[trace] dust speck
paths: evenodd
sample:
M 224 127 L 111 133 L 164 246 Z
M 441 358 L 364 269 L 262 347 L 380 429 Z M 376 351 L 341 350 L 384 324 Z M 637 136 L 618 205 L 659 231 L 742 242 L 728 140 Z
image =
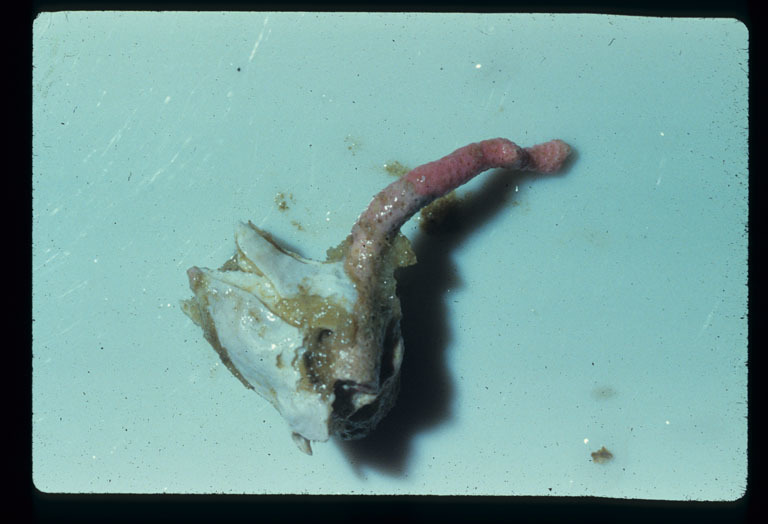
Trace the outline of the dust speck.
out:
M 353 156 L 361 149 L 362 145 L 361 141 L 355 138 L 350 135 L 347 135 L 344 140 L 348 150 L 351 152 Z

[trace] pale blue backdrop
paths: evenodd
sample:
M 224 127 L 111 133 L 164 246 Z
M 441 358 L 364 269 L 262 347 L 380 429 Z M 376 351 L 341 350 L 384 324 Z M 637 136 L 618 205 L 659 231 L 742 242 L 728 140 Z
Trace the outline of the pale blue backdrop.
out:
M 745 489 L 746 457 L 747 29 L 733 19 L 680 19 L 582 15 L 529 15 L 59 12 L 41 14 L 34 22 L 33 127 L 33 479 L 46 492 L 293 493 L 575 495 L 663 499 L 736 499 Z M 401 399 L 373 436 L 360 442 L 315 444 L 313 458 L 297 452 L 278 413 L 230 374 L 178 305 L 189 294 L 185 271 L 191 265 L 217 267 L 232 253 L 234 224 L 250 219 L 308 257 L 318 258 L 344 237 L 373 194 L 392 180 L 384 166 L 396 161 L 413 168 L 468 143 L 498 135 L 527 146 L 556 137 L 571 143 L 576 153 L 563 174 L 545 177 L 493 172 L 477 178 L 462 193 L 458 227 L 440 235 L 426 235 L 414 220 L 405 227 L 421 262 L 401 275 L 406 351 Z M 594 463 L 590 455 L 604 446 L 614 455 L 606 464 Z M 289 209 L 279 210 L 275 196 L 283 192 Z

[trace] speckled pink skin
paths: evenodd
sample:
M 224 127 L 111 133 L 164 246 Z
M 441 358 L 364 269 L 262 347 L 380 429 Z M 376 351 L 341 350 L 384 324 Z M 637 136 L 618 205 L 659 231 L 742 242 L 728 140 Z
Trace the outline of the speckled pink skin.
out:
M 467 145 L 436 161 L 419 166 L 388 186 L 375 197 L 366 210 L 360 216 L 352 229 L 347 262 L 347 272 L 359 281 L 364 281 L 374 277 L 376 264 L 371 262 L 377 259 L 403 224 L 420 209 L 435 199 L 462 185 L 477 175 L 489 169 L 500 168 L 548 173 L 558 170 L 570 153 L 570 147 L 562 140 L 554 140 L 527 148 L 523 148 L 504 138 L 495 138 Z
M 355 367 L 348 374 L 357 378 L 357 382 L 372 391 L 378 390 L 378 361 L 369 357 L 373 355 L 379 356 L 382 343 L 382 332 L 374 319 L 382 315 L 381 298 L 378 290 L 381 283 L 394 277 L 383 262 L 393 239 L 403 224 L 420 209 L 437 198 L 460 186 L 482 172 L 494 168 L 525 170 L 548 173 L 559 169 L 570 153 L 570 147 L 562 140 L 554 140 L 528 148 L 522 148 L 507 139 L 497 138 L 467 145 L 436 161 L 417 167 L 378 193 L 355 223 L 349 236 L 344 268 L 356 286 L 359 298 L 355 308 L 360 319 L 355 342 L 348 350 Z
M 458 187 L 483 171 L 493 168 L 523 169 L 541 172 L 551 172 L 558 169 L 570 152 L 569 146 L 560 140 L 555 140 L 529 148 L 523 149 L 507 139 L 497 138 L 468 145 L 439 160 L 415 168 L 405 176 L 406 180 L 412 183 L 416 193 L 436 198 Z

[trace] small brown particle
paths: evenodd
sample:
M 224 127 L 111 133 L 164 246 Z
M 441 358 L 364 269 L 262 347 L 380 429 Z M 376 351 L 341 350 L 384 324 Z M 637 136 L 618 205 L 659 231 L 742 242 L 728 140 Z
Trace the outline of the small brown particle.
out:
M 613 459 L 613 454 L 607 449 L 603 446 L 600 450 L 591 453 L 592 461 L 598 464 L 603 464 L 608 462 Z

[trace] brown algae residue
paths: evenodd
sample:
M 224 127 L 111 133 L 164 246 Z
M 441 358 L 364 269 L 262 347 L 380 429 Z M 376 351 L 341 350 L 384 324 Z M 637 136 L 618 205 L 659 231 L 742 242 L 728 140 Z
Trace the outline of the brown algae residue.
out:
M 383 165 L 384 169 L 389 175 L 397 177 L 402 177 L 410 171 L 410 168 L 409 168 L 398 161 L 391 161 L 387 162 Z
M 288 200 L 292 203 L 294 202 L 293 194 L 289 193 L 287 197 L 284 192 L 279 192 L 274 196 L 274 201 L 277 207 L 281 211 L 285 211 L 289 209 Z
M 463 200 L 457 195 L 455 191 L 451 191 L 442 197 L 437 199 L 428 205 L 421 209 L 419 219 L 420 226 L 422 230 L 429 234 L 438 234 L 456 230 L 461 223 L 460 210 Z

